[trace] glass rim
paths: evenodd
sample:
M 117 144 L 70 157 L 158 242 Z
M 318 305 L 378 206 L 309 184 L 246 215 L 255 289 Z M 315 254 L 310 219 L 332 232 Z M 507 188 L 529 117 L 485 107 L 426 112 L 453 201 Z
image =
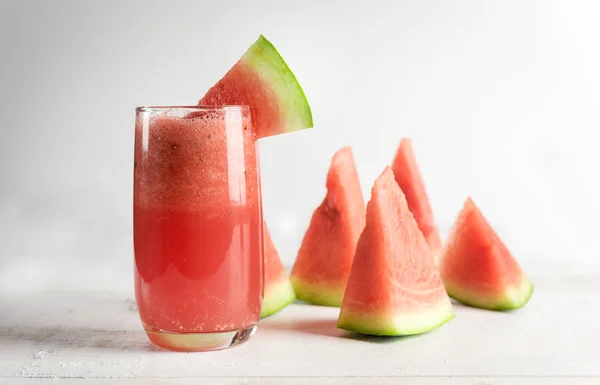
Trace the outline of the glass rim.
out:
M 163 112 L 176 109 L 183 110 L 191 110 L 204 112 L 219 111 L 249 111 L 250 107 L 247 105 L 204 105 L 200 106 L 182 105 L 174 105 L 170 106 L 164 105 L 158 106 L 139 106 L 135 108 L 136 112 Z

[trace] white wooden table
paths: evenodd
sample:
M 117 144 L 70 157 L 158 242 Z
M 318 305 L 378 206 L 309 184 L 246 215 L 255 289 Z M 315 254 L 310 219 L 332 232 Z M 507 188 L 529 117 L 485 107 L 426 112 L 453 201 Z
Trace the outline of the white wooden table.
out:
M 175 353 L 162 351 L 150 345 L 140 326 L 132 292 L 127 285 L 113 286 L 107 285 L 101 290 L 57 290 L 53 292 L 26 292 L 2 294 L 0 298 L 0 385 L 76 384 L 113 385 L 166 384 L 348 384 L 403 383 L 420 385 L 439 384 L 455 385 L 462 384 L 496 385 L 513 384 L 600 384 L 600 275 L 555 277 L 534 276 L 535 292 L 530 303 L 524 309 L 511 313 L 491 312 L 455 305 L 456 318 L 438 330 L 418 336 L 390 339 L 351 336 L 335 327 L 338 309 L 312 306 L 299 303 L 290 306 L 280 313 L 261 322 L 258 333 L 247 343 L 229 350 L 209 353 Z

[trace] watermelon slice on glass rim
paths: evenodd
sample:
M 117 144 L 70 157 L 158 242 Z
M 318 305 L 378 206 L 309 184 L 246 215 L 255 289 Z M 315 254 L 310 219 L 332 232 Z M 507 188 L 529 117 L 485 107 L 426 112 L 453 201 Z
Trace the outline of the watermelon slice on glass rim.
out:
M 251 107 L 254 127 L 257 138 L 261 138 L 313 127 L 312 113 L 303 90 L 295 76 L 277 50 L 264 36 L 260 35 L 258 39 L 252 44 L 233 67 L 212 87 L 197 104 L 206 106 L 211 105 L 221 106 L 226 105 L 247 105 Z

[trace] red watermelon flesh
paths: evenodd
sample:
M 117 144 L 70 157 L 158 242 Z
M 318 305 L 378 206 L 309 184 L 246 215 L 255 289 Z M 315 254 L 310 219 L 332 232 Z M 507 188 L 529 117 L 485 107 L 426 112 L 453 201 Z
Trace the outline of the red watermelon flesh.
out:
M 265 37 L 261 35 L 247 50 L 237 63 L 228 71 L 224 77 L 213 86 L 199 102 L 199 105 L 213 105 L 217 106 L 228 105 L 247 105 L 251 107 L 253 118 L 253 123 L 257 138 L 265 137 L 313 127 L 312 113 L 304 93 L 295 76 L 274 46 Z
M 267 317 L 281 310 L 295 300 L 295 294 L 288 276 L 274 244 L 267 226 L 265 222 L 264 227 L 264 297 L 261 312 L 261 318 Z
M 337 151 L 332 160 L 326 181 L 327 194 L 321 204 L 315 211 L 304 237 L 291 273 L 291 279 L 298 298 L 309 303 L 328 306 L 340 306 L 350 271 L 357 242 L 365 222 L 365 205 L 351 147 L 346 147 Z
M 432 210 L 423 180 L 413 150 L 412 141 L 408 138 L 403 138 L 398 148 L 392 167 L 396 181 L 405 195 L 410 210 L 413 214 L 418 225 L 425 238 L 434 257 L 437 261 L 442 245 L 441 239 L 435 222 Z
M 437 328 L 454 317 L 451 302 L 445 290 L 429 248 L 409 209 L 404 195 L 395 181 L 392 170 L 388 166 L 376 181 L 371 192 L 371 199 L 367 205 L 366 226 L 359 240 L 338 321 L 338 328 L 365 334 L 390 336 L 418 334 Z
M 440 272 L 448 293 L 452 298 L 469 305 L 476 307 L 495 310 L 509 310 L 524 306 L 530 298 L 533 292 L 533 286 L 530 281 L 505 245 L 490 225 L 472 199 L 468 197 L 458 218 L 442 254 L 440 265 Z

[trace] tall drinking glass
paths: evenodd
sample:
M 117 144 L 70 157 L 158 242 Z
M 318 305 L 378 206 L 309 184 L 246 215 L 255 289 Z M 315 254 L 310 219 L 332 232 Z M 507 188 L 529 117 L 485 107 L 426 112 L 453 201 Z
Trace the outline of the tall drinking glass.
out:
M 134 164 L 134 214 L 135 292 L 141 321 L 149 339 L 155 344 L 171 350 L 186 351 L 218 350 L 241 343 L 252 337 L 259 319 L 263 292 L 263 236 L 260 182 L 256 140 L 249 108 L 242 106 L 220 107 L 138 107 L 136 113 Z

